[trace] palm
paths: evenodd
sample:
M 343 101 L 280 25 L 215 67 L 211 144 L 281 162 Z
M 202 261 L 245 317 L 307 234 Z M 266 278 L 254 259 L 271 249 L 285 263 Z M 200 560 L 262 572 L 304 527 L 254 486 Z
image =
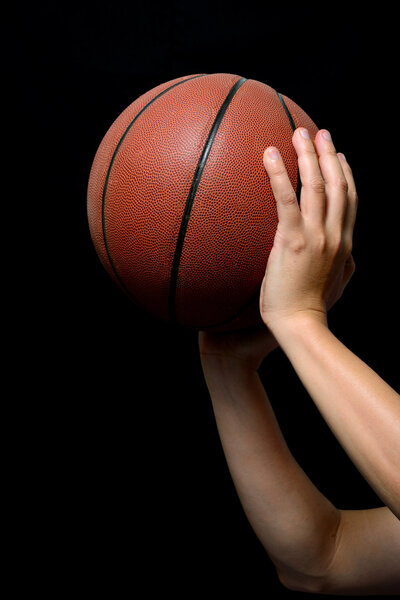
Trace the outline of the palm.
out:
M 266 356 L 273 350 L 278 347 L 278 343 L 268 328 L 263 324 L 249 329 L 226 333 L 214 333 L 203 331 L 199 331 L 199 347 L 201 356 L 212 356 L 227 357 L 249 367 L 257 370 Z

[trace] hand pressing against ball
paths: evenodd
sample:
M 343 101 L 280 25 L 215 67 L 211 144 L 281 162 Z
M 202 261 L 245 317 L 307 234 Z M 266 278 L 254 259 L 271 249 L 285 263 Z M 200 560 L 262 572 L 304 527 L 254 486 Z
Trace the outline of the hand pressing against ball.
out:
M 265 358 L 280 345 L 272 333 L 272 331 L 264 324 L 255 327 L 238 331 L 218 333 L 204 331 L 200 331 L 198 340 L 201 360 L 204 366 L 207 361 L 223 361 L 237 367 L 244 367 L 252 371 L 258 371 Z M 354 271 L 355 265 L 351 253 L 348 258 L 343 264 L 331 286 L 325 305 L 328 311 L 341 297 L 343 292 Z
M 343 154 L 337 153 L 328 130 L 321 130 L 317 133 L 314 144 L 305 128 L 298 128 L 293 135 L 293 144 L 296 150 L 302 187 L 299 205 L 281 156 L 275 147 L 266 148 L 263 159 L 276 201 L 279 221 L 272 249 L 268 261 L 260 295 L 260 310 L 263 321 L 274 332 L 289 320 L 306 315 L 326 323 L 326 312 L 338 298 L 354 272 L 354 262 L 351 254 L 353 233 L 357 207 L 357 194 L 352 172 Z
M 260 294 L 260 310 L 265 325 L 248 330 L 230 333 L 219 333 L 199 332 L 199 344 L 202 360 L 218 357 L 257 370 L 267 355 L 279 345 L 273 334 L 274 327 L 296 315 L 310 315 L 321 320 L 326 320 L 326 313 L 340 298 L 355 269 L 354 261 L 351 253 L 353 229 L 356 215 L 357 195 L 351 170 L 343 155 L 337 153 L 325 130 L 318 132 L 316 140 L 317 153 L 306 129 L 300 128 L 294 134 L 293 143 L 297 152 L 302 186 L 300 208 L 281 157 L 275 148 L 267 149 L 264 155 L 264 163 L 270 178 L 277 205 L 279 221 L 273 248 L 270 255 Z

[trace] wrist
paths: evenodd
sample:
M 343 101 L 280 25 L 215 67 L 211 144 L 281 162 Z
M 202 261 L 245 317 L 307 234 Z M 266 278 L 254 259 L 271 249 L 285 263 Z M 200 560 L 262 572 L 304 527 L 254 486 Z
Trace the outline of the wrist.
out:
M 263 319 L 265 323 L 271 331 L 279 343 L 280 337 L 295 334 L 309 331 L 310 327 L 323 327 L 328 328 L 327 312 L 308 310 L 310 311 L 300 311 L 274 319 L 269 318 Z
M 247 370 L 257 372 L 265 358 L 275 349 L 279 346 L 272 334 L 264 324 L 260 324 L 260 326 L 250 329 L 224 334 L 215 334 L 199 331 L 199 347 L 200 355 L 203 367 L 234 369 Z

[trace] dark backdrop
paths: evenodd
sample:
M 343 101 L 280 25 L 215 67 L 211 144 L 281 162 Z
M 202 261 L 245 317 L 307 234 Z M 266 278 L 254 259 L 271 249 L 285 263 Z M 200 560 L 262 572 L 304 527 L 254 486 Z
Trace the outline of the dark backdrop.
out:
M 40 454 L 40 476 L 35 489 L 47 521 L 54 590 L 104 591 L 107 597 L 132 596 L 144 585 L 144 597 L 165 592 L 184 598 L 214 590 L 223 598 L 238 590 L 247 598 L 259 598 L 275 588 L 280 596 L 292 593 L 280 586 L 274 569 L 243 514 L 224 459 L 198 357 L 197 335 L 165 326 L 138 310 L 112 282 L 97 259 L 89 234 L 86 212 L 86 189 L 91 163 L 102 137 L 116 117 L 134 99 L 160 83 L 188 74 L 227 72 L 263 81 L 297 102 L 319 126 L 331 130 L 337 149 L 345 153 L 353 169 L 360 197 L 353 252 L 357 270 L 341 301 L 330 311 L 330 325 L 335 334 L 394 387 L 398 385 L 397 343 L 398 209 L 396 136 L 397 132 L 393 14 L 367 11 L 350 16 L 343 5 L 270 3 L 251 0 L 239 5 L 217 1 L 187 2 L 183 0 L 163 3 L 43 3 L 19 6 L 10 26 L 12 42 L 8 65 L 20 105 L 21 118 L 30 150 L 30 164 L 41 225 L 34 237 L 43 247 L 35 261 L 35 293 L 40 305 L 41 368 L 31 383 L 41 399 L 32 415 L 41 425 L 33 448 Z M 284 354 L 278 348 L 265 362 L 260 373 L 290 449 L 316 486 L 339 508 L 371 508 L 382 504 L 343 451 L 305 391 Z

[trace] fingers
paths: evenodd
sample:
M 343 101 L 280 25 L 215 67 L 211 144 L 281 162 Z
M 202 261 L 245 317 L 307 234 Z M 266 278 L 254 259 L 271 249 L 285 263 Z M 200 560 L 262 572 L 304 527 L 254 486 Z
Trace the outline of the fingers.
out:
M 298 225 L 303 217 L 313 226 L 326 229 L 334 240 L 341 241 L 347 255 L 352 247 L 352 239 L 357 207 L 357 195 L 352 172 L 343 154 L 338 154 L 328 131 L 324 129 L 318 132 L 313 143 L 306 128 L 301 127 L 296 129 L 293 135 L 293 144 L 298 156 L 299 171 L 302 185 L 300 202 L 299 206 L 281 156 L 276 148 L 270 147 L 264 152 L 263 161 L 269 176 L 271 185 L 277 204 L 278 217 L 281 227 L 285 225 L 292 227 Z
M 276 201 L 279 223 L 280 227 L 287 227 L 292 228 L 298 226 L 301 221 L 301 215 L 295 192 L 292 186 L 282 158 L 278 150 L 273 147 L 268 147 L 264 153 L 263 158 L 263 162 L 269 176 L 272 190 Z
M 343 154 L 339 153 L 338 155 L 348 186 L 348 201 L 347 210 L 343 226 L 343 236 L 344 242 L 348 250 L 351 251 L 352 247 L 352 242 L 358 204 L 358 196 L 353 176 L 352 171 Z
M 292 141 L 298 156 L 298 161 L 300 177 L 302 185 L 301 192 L 300 205 L 303 216 L 318 225 L 322 225 L 325 220 L 326 201 L 325 188 L 325 182 L 320 170 L 318 158 L 314 145 L 306 128 L 299 128 L 294 132 Z
M 319 165 L 322 176 L 325 182 L 325 189 L 327 201 L 326 206 L 326 227 L 337 237 L 341 237 L 343 225 L 347 210 L 347 201 L 348 183 L 345 175 L 343 171 L 341 162 L 338 156 L 330 134 L 327 130 L 323 129 L 318 132 L 315 139 L 315 143 L 316 149 L 319 155 Z

